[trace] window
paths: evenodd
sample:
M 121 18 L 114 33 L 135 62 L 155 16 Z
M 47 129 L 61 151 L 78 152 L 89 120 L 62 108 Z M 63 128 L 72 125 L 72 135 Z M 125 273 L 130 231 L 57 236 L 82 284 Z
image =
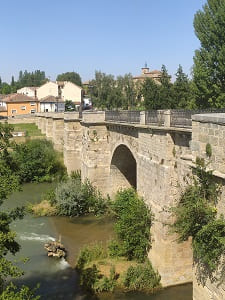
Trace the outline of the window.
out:
M 21 110 L 26 110 L 26 106 L 21 106 Z
M 11 112 L 13 114 L 17 113 L 17 110 L 16 109 L 12 109 Z
M 31 109 L 30 113 L 31 112 L 32 113 L 36 113 L 36 109 Z
M 30 104 L 31 106 L 35 106 L 37 104 L 35 102 L 31 102 Z

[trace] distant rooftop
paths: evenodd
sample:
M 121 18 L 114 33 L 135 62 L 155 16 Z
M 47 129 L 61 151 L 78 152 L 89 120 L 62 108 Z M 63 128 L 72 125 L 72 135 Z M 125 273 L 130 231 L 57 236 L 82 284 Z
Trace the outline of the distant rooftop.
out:
M 4 98 L 4 102 L 9 102 L 7 103 L 14 102 L 25 102 L 36 101 L 38 100 L 33 97 L 28 96 L 23 94 L 15 93 L 14 94 L 10 94 L 8 95 Z

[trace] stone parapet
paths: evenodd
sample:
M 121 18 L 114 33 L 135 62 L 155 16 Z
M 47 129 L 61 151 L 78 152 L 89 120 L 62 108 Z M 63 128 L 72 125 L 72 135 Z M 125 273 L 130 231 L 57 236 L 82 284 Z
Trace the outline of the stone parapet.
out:
M 79 120 L 79 112 L 70 112 L 72 113 L 68 112 L 65 112 L 64 115 L 64 120 L 67 121 Z
M 84 111 L 82 117 L 82 122 L 87 123 L 98 123 L 105 122 L 105 111 L 96 111 L 92 112 Z
M 222 193 L 218 202 L 217 207 L 218 215 L 222 214 L 225 215 L 225 113 L 213 113 L 209 114 L 200 114 L 192 116 L 192 135 L 191 148 L 194 161 L 196 157 L 200 157 L 205 159 L 208 164 L 208 168 L 212 170 L 214 175 L 216 179 L 221 185 Z M 193 281 L 193 300 L 220 300 L 225 299 L 225 283 L 211 282 L 208 278 L 204 285 L 197 280 L 196 274 L 196 270 L 194 268 Z M 206 145 L 209 144 L 212 150 L 212 154 L 210 158 L 207 157 L 206 152 Z

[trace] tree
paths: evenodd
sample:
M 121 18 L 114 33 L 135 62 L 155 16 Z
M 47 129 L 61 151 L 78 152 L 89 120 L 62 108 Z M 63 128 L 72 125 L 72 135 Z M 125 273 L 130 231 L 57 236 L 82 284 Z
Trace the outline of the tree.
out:
M 81 78 L 79 74 L 75 72 L 65 72 L 67 73 L 63 73 L 58 75 L 56 80 L 59 81 L 69 81 L 76 84 L 76 85 L 81 86 L 82 84 Z
M 33 292 L 29 288 L 24 286 L 20 289 L 17 289 L 14 285 L 10 284 L 5 287 L 5 281 L 11 277 L 15 278 L 20 276 L 24 273 L 7 258 L 7 254 L 15 255 L 19 251 L 20 247 L 16 240 L 16 234 L 11 230 L 10 225 L 13 221 L 17 219 L 21 219 L 24 215 L 24 207 L 20 208 L 17 208 L 9 212 L 4 211 L 0 210 L 0 299 L 7 299 L 11 300 L 16 299 L 20 300 L 29 299 L 37 300 L 39 297 L 33 297 Z M 0 195 L 0 206 L 2 205 L 3 201 L 7 199 L 8 195 L 19 188 L 19 178 L 15 175 L 15 171 L 11 153 L 7 150 L 14 145 L 11 142 L 13 128 L 11 125 L 5 124 L 0 124 Z
M 179 65 L 178 69 L 175 75 L 176 75 L 176 79 L 173 85 L 173 89 L 174 91 L 173 96 L 174 94 L 173 102 L 174 100 L 174 106 L 177 108 L 190 108 L 193 97 L 191 88 L 191 84 L 189 80 L 187 75 L 184 73 L 181 65 Z
M 11 87 L 8 83 L 4 82 L 3 82 L 1 86 L 1 93 L 4 94 L 10 94 L 11 92 Z
M 201 44 L 201 48 L 195 51 L 193 71 L 193 76 L 195 91 L 197 105 L 202 108 L 209 107 L 225 107 L 225 0 L 208 0 L 201 11 L 200 9 L 196 14 L 194 20 L 195 33 Z
M 160 82 L 161 84 L 159 90 L 159 99 L 158 108 L 161 109 L 174 108 L 173 97 L 173 85 L 171 82 L 171 76 L 169 75 L 165 65 L 162 65 L 161 72 Z
M 65 103 L 65 111 L 75 111 L 76 109 L 75 104 L 70 100 L 66 100 Z
M 19 78 L 16 84 L 17 84 L 17 87 L 20 88 L 27 86 L 40 86 L 46 82 L 47 80 L 46 76 L 44 71 L 36 70 L 33 72 L 28 72 L 26 69 L 24 72 L 22 71 L 19 72 Z
M 17 209 L 9 213 L 0 211 L 0 294 L 3 290 L 4 281 L 8 276 L 15 277 L 22 275 L 17 267 L 10 261 L 6 257 L 7 253 L 15 254 L 20 248 L 19 244 L 15 240 L 15 233 L 11 231 L 10 227 L 10 223 L 17 218 L 20 218 L 23 214 L 22 210 Z M 19 185 L 19 181 L 18 177 L 14 174 L 12 170 L 8 164 L 9 159 L 9 155 L 8 149 L 10 145 L 10 141 L 12 129 L 11 125 L 5 124 L 7 125 L 0 124 L 0 179 L 0 206 L 3 202 L 11 192 L 17 189 Z
M 158 109 L 159 105 L 159 85 L 155 83 L 153 79 L 147 77 L 142 86 L 142 95 L 144 99 L 144 103 L 145 109 L 150 110 Z

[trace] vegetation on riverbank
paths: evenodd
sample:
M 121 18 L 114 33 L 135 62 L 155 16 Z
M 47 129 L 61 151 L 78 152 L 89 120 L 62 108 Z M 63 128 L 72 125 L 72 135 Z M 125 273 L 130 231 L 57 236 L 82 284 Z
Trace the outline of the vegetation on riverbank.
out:
M 87 180 L 83 183 L 81 182 L 81 178 L 79 173 L 74 173 L 69 177 L 65 178 L 57 184 L 56 188 L 49 190 L 44 196 L 44 198 L 41 203 L 31 206 L 30 208 L 33 213 L 38 216 L 44 216 L 57 215 L 74 217 L 75 216 L 80 216 L 90 214 L 95 214 L 93 215 L 98 216 L 109 213 L 110 207 L 110 201 L 109 197 L 103 197 L 96 187 L 91 184 L 89 180 Z
M 14 131 L 17 132 L 25 132 L 25 136 L 27 137 L 31 137 L 44 136 L 44 134 L 42 134 L 40 129 L 38 129 L 37 125 L 33 123 L 20 123 L 18 124 L 14 124 Z
M 59 177 L 59 178 L 63 177 L 66 173 L 66 169 L 61 160 L 59 153 L 54 150 L 52 142 L 45 140 L 35 139 L 14 146 L 11 155 L 16 167 L 16 172 L 20 178 L 21 182 L 50 182 Z
M 7 255 L 10 254 L 15 255 L 20 250 L 20 246 L 16 240 L 16 236 L 15 232 L 11 230 L 10 225 L 14 220 L 23 218 L 24 214 L 24 208 L 18 208 L 17 208 L 8 212 L 0 210 L 0 299 L 14 300 L 15 299 L 19 300 L 30 299 L 36 300 L 40 298 L 34 296 L 34 292 L 27 287 L 24 286 L 17 288 L 8 281 L 12 278 L 20 277 L 23 273 Z M 12 153 L 8 150 L 14 148 L 14 144 L 11 140 L 13 127 L 7 124 L 0 124 L 0 199 L 0 207 L 3 203 L 12 192 L 19 189 L 20 179 L 16 171 L 16 165 L 12 158 Z
M 93 293 L 99 293 L 105 291 L 113 292 L 117 287 L 126 291 L 143 291 L 151 293 L 159 289 L 160 289 L 160 278 L 159 273 L 155 272 L 150 262 L 146 260 L 145 262 L 139 263 L 134 260 L 128 261 L 126 257 L 111 257 L 109 251 L 101 244 L 93 244 L 85 247 L 81 250 L 76 267 L 80 275 L 80 285 L 86 290 Z
M 150 232 L 150 228 L 152 224 L 153 218 L 151 211 L 133 189 L 126 189 L 118 191 L 114 202 L 111 203 L 111 210 L 115 220 L 115 225 L 116 239 L 108 243 L 106 248 L 102 244 L 88 245 L 82 249 L 78 258 L 76 267 L 80 275 L 80 284 L 87 290 L 91 292 L 97 293 L 105 291 L 112 291 L 117 287 L 128 291 L 133 290 L 152 292 L 160 288 L 160 275 L 153 268 L 147 257 L 148 252 L 151 246 Z
M 151 246 L 151 239 L 150 230 L 153 220 L 153 214 L 142 198 L 138 196 L 134 189 L 129 189 L 119 190 L 114 201 L 103 197 L 97 189 L 87 180 L 82 184 L 79 172 L 59 183 L 56 188 L 48 192 L 41 203 L 33 206 L 33 213 L 40 216 L 53 214 L 67 216 L 80 216 L 89 214 L 93 214 L 97 216 L 105 214 L 111 214 L 115 221 L 115 228 L 116 238 L 108 242 L 107 247 L 105 247 L 101 244 L 88 245 L 82 249 L 78 258 L 76 267 L 79 272 L 81 285 L 87 290 L 96 293 L 107 291 L 112 291 L 117 287 L 127 290 L 142 290 L 152 292 L 160 288 L 160 276 L 152 267 L 147 257 L 148 252 Z
M 192 168 L 194 176 L 192 179 L 192 183 L 187 186 L 181 197 L 177 206 L 171 209 L 172 213 L 175 218 L 175 222 L 171 226 L 172 231 L 179 235 L 178 242 L 186 241 L 190 236 L 192 240 L 193 255 L 197 273 L 197 278 L 203 285 L 208 277 L 213 282 L 221 277 L 221 272 L 216 272 L 224 268 L 224 262 L 222 258 L 225 253 L 225 221 L 223 216 L 218 216 L 216 206 L 221 191 L 220 186 L 215 180 L 212 170 L 207 170 L 207 165 L 203 159 L 197 158 L 196 161 L 196 166 Z M 210 157 L 212 153 L 207 145 L 206 150 L 206 154 Z

